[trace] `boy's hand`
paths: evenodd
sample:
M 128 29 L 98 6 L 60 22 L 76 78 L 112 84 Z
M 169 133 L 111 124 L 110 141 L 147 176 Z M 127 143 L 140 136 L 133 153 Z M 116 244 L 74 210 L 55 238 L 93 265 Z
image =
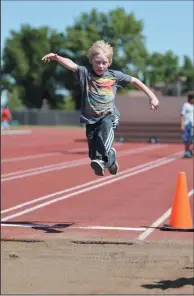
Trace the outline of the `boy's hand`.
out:
M 159 101 L 152 91 L 143 83 L 137 78 L 136 77 L 132 77 L 130 84 L 134 85 L 137 88 L 143 91 L 150 99 L 151 110 L 157 111 L 159 106 Z
M 41 59 L 46 62 L 46 61 L 50 62 L 50 60 L 56 60 L 57 58 L 57 54 L 51 53 L 50 53 L 46 55 Z
M 152 96 L 150 100 L 151 110 L 157 111 L 159 107 L 159 101 L 156 96 Z

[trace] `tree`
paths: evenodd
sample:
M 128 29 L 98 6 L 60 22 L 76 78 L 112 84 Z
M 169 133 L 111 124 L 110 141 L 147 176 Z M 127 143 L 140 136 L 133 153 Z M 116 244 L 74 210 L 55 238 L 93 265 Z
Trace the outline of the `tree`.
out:
M 163 54 L 156 52 L 152 53 L 147 60 L 146 70 L 145 72 L 145 76 L 149 77 L 150 82 L 151 86 L 153 86 L 158 83 L 162 82 L 167 83 L 172 82 L 176 80 L 178 76 L 179 66 L 179 58 L 170 50 Z
M 22 25 L 19 32 L 11 31 L 11 36 L 6 40 L 3 52 L 3 58 L 2 75 L 4 79 L 4 87 L 11 91 L 17 87 L 17 96 L 20 97 L 22 104 L 30 108 L 40 108 L 42 99 L 46 95 L 51 107 L 56 108 L 61 102 L 61 96 L 56 95 L 58 68 L 56 63 L 45 64 L 40 60 L 47 52 L 55 52 L 60 48 L 64 48 L 64 40 L 63 36 L 55 31 L 48 28 L 49 27 L 33 28 L 28 25 Z
M 185 91 L 189 91 L 194 89 L 194 66 L 193 62 L 190 57 L 189 57 L 185 55 L 183 61 L 183 63 L 182 67 L 180 67 L 179 75 L 181 78 L 182 76 L 185 81 Z
M 133 13 L 127 14 L 123 8 L 118 8 L 110 11 L 106 14 L 93 9 L 90 13 L 82 13 L 72 26 L 67 28 L 63 33 L 59 33 L 47 27 L 35 28 L 28 25 L 22 25 L 19 32 L 11 31 L 11 36 L 6 41 L 3 53 L 2 78 L 2 88 L 14 93 L 11 98 L 15 97 L 19 98 L 24 106 L 32 108 L 37 108 L 41 107 L 42 98 L 46 98 L 52 108 L 61 108 L 65 106 L 64 101 L 64 95 L 59 94 L 55 91 L 60 88 L 65 88 L 75 103 L 76 109 L 80 109 L 81 103 L 81 92 L 80 87 L 72 72 L 66 69 L 54 62 L 44 64 L 40 59 L 46 54 L 50 52 L 56 52 L 61 55 L 71 59 L 79 65 L 89 66 L 87 56 L 88 50 L 96 40 L 103 40 L 112 44 L 114 53 L 112 69 L 123 71 L 124 73 L 139 77 L 140 74 L 144 76 L 144 82 L 149 81 L 150 87 L 159 82 L 172 82 L 182 75 L 187 77 L 188 88 L 192 85 L 193 73 L 193 65 L 191 60 L 186 56 L 183 67 L 180 70 L 178 57 L 172 51 L 168 51 L 164 54 L 155 52 L 149 55 L 145 46 L 145 39 L 142 33 L 143 29 L 143 24 L 141 20 L 137 20 Z
M 111 11 L 107 14 L 99 12 L 94 8 L 90 13 L 84 13 L 77 19 L 72 27 L 68 27 L 64 33 L 65 45 L 65 49 L 60 50 L 60 54 L 71 59 L 76 63 L 80 65 L 88 66 L 87 54 L 89 49 L 96 40 L 104 40 L 112 45 L 114 50 L 114 58 L 111 68 L 135 75 L 140 71 L 144 71 L 145 63 L 148 54 L 147 53 L 144 42 L 144 36 L 142 35 L 143 25 L 142 21 L 136 19 L 133 13 L 127 14 L 123 8 L 118 8 Z M 60 77 L 60 82 L 64 84 L 65 88 L 70 91 L 76 102 L 76 109 L 80 109 L 81 100 L 80 99 L 81 94 L 79 85 L 73 77 L 72 73 L 65 69 L 61 69 L 62 74 Z

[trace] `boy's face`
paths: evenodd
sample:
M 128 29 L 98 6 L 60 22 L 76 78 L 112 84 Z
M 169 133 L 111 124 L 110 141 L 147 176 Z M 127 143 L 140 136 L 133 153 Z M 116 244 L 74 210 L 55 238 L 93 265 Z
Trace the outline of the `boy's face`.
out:
M 95 55 L 92 60 L 91 63 L 93 67 L 94 72 L 98 75 L 103 75 L 106 71 L 107 70 L 109 65 L 109 61 L 107 57 L 102 53 Z

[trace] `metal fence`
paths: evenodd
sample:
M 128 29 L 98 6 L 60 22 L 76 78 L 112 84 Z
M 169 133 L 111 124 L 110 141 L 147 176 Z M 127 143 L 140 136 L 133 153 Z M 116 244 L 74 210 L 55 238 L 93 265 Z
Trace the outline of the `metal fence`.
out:
M 121 114 L 120 123 L 124 122 L 133 123 L 149 123 L 153 122 L 153 124 L 160 123 L 173 123 L 180 124 L 180 112 L 182 104 L 187 100 L 183 97 L 169 97 L 159 96 L 160 101 L 160 105 L 159 112 L 150 112 L 149 108 L 149 104 L 148 100 L 146 96 L 141 94 L 137 96 L 127 94 L 119 96 L 116 100 L 116 104 Z M 12 110 L 13 120 L 17 121 L 23 125 L 71 125 L 80 126 L 80 111 L 45 110 L 37 109 L 30 109 L 26 110 Z
M 125 108 L 121 104 L 120 109 L 123 109 L 121 113 L 121 121 L 119 126 L 115 133 L 115 139 L 117 140 L 124 139 L 124 141 L 133 141 L 138 142 L 147 141 L 153 137 L 157 138 L 161 142 L 172 142 L 176 143 L 181 142 L 180 131 L 180 118 L 179 111 L 182 101 L 172 104 L 172 102 L 163 101 L 161 110 L 158 114 L 147 109 L 149 103 L 142 99 L 134 101 L 135 108 Z M 47 110 L 32 109 L 28 110 L 12 110 L 13 120 L 22 125 L 50 125 L 83 126 L 80 122 L 80 111 L 75 111 Z M 129 105 L 133 105 L 133 100 L 128 101 Z
M 59 110 L 50 110 L 44 111 L 35 109 L 33 110 L 24 110 L 26 111 L 14 110 L 12 111 L 13 119 L 14 120 L 18 122 L 22 125 L 71 125 L 80 126 L 80 111 L 72 111 L 67 112 Z

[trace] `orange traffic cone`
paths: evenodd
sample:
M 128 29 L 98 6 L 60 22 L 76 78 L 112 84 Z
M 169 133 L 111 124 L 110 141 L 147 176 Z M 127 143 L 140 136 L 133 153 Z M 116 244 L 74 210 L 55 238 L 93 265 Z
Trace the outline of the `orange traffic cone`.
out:
M 171 214 L 170 218 L 169 225 L 165 225 L 163 226 L 163 230 L 178 230 L 193 231 L 193 225 L 191 211 L 189 199 L 187 186 L 186 175 L 183 171 L 178 174 L 178 179 L 176 187 L 175 194 L 172 206 Z

